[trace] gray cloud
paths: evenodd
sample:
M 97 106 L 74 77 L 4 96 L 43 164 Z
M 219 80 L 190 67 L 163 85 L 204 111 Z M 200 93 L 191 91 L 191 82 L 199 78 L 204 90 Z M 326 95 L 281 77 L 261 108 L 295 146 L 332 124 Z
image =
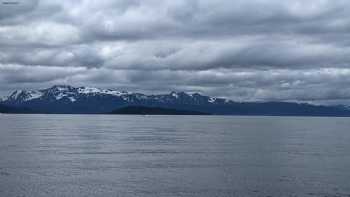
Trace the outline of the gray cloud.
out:
M 227 97 L 237 100 L 274 100 L 331 103 L 346 103 L 350 96 L 349 90 L 350 60 L 349 34 L 350 30 L 350 2 L 346 0 L 311 0 L 306 2 L 301 0 L 286 1 L 268 0 L 240 0 L 232 1 L 192 0 L 166 1 L 148 0 L 103 0 L 99 1 L 81 0 L 77 1 L 39 0 L 18 0 L 18 4 L 9 5 L 0 0 L 0 91 L 3 95 L 12 89 L 27 88 L 41 88 L 57 83 L 115 88 L 154 93 L 176 90 L 183 91 L 196 91 L 215 96 Z
M 30 12 L 32 12 L 38 5 L 38 0 L 30 0 L 26 1 L 22 1 L 19 3 L 15 2 L 15 4 L 8 4 L 9 1 L 1 1 L 2 5 L 1 7 L 0 5 L 0 18 L 2 21 L 4 20 L 16 18 L 27 14 Z

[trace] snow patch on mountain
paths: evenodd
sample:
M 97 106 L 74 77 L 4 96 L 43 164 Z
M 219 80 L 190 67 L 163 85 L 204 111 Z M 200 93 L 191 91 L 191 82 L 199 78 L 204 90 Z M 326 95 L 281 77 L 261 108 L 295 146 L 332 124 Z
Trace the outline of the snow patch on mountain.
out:
M 41 97 L 44 94 L 40 91 L 31 91 L 17 90 L 14 92 L 9 96 L 4 98 L 3 101 L 9 100 L 24 101 L 28 101 L 36 99 Z
M 17 90 L 11 95 L 9 96 L 14 99 L 18 99 L 20 95 L 24 93 L 25 92 L 21 90 Z
M 210 97 L 208 100 L 208 102 L 213 103 L 216 101 L 216 98 Z
M 93 95 L 100 94 L 110 95 L 117 96 L 127 95 L 130 93 L 123 91 L 121 92 L 116 90 L 108 89 L 102 89 L 90 87 L 81 87 L 79 88 L 78 89 L 78 93 L 83 94 L 95 94 Z
M 64 98 L 71 98 L 69 94 L 65 93 L 59 93 L 59 94 L 55 96 L 56 101 L 57 100 L 60 100 Z
M 81 87 L 79 88 L 78 89 L 78 93 L 83 94 L 92 94 L 101 93 L 101 90 L 97 88 L 87 87 Z
M 30 100 L 37 99 L 41 97 L 42 97 L 43 93 L 39 91 L 29 91 L 28 94 L 27 101 Z
M 68 99 L 72 102 L 76 102 L 77 100 L 73 97 L 68 97 Z
M 176 97 L 174 98 L 178 98 L 179 97 L 178 93 L 175 92 L 171 92 L 171 96 Z

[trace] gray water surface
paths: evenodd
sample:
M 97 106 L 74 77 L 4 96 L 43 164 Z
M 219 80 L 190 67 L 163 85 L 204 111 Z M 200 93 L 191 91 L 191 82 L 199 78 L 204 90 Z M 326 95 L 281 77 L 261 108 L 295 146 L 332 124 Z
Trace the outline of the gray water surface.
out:
M 0 197 L 51 197 L 72 196 L 81 197 L 118 196 L 125 197 L 134 196 L 157 197 L 194 196 L 198 197 L 245 196 L 331 196 L 350 197 L 350 118 L 273 117 L 197 116 L 114 116 L 92 115 L 0 115 Z

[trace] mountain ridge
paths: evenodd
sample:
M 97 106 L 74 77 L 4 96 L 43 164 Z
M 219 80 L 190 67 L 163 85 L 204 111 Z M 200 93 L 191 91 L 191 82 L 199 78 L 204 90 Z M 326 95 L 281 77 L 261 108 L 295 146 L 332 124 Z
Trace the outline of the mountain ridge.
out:
M 0 101 L 0 104 L 8 106 L 26 108 L 31 109 L 39 113 L 58 113 L 95 114 L 108 113 L 116 109 L 128 106 L 137 106 L 154 107 L 171 108 L 179 110 L 197 111 L 200 112 L 221 115 L 279 115 L 284 116 L 288 115 L 319 116 L 350 116 L 350 108 L 343 106 L 330 106 L 314 105 L 303 103 L 279 102 L 237 102 L 226 99 L 207 96 L 196 93 L 175 92 L 173 91 L 167 94 L 160 94 L 150 95 L 124 91 L 120 91 L 113 89 L 104 89 L 89 87 L 75 87 L 67 85 L 56 85 L 49 88 L 38 90 L 17 90 Z

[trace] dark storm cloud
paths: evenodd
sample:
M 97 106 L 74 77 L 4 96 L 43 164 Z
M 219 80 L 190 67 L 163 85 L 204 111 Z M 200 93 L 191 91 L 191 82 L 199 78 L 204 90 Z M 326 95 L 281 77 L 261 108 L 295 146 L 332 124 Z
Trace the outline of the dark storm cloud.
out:
M 201 0 L 103 0 L 99 1 L 85 0 L 72 1 L 46 0 L 16 0 L 17 4 L 7 4 L 0 0 L 0 91 L 5 92 L 15 88 L 41 88 L 57 83 L 115 88 L 146 92 L 165 92 L 173 90 L 197 92 L 240 100 L 281 100 L 331 103 L 344 102 L 350 98 L 349 88 L 350 70 L 349 66 L 350 58 L 350 2 L 346 0 L 312 0 L 308 1 L 246 0 L 225 1 Z

